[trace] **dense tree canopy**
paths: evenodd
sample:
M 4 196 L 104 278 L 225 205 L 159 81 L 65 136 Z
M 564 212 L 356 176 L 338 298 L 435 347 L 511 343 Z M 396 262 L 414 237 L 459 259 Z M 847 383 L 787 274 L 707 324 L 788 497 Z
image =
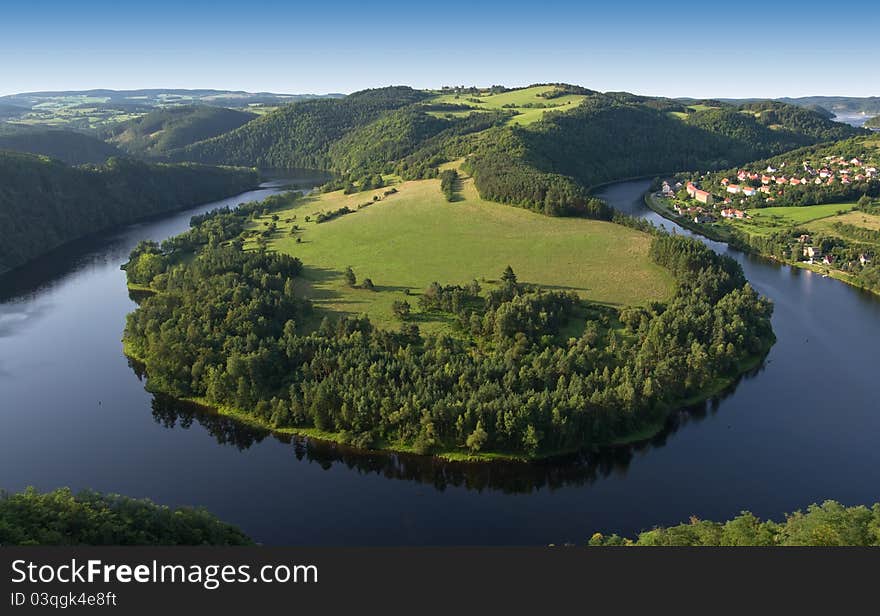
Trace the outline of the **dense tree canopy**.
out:
M 254 119 L 256 115 L 249 112 L 205 105 L 184 105 L 156 109 L 140 117 L 113 125 L 104 130 L 101 135 L 105 139 L 117 145 L 132 155 L 151 157 L 165 157 L 182 148 L 225 133 L 235 129 Z
M 0 492 L 0 545 L 247 545 L 253 542 L 237 528 L 220 521 L 205 510 L 188 508 L 173 509 L 156 505 L 148 500 L 137 500 L 114 494 L 102 494 L 92 491 L 84 491 L 74 495 L 68 488 L 42 494 L 31 488 L 20 493 L 12 494 Z
M 91 136 L 69 130 L 32 126 L 5 124 L 0 124 L 0 150 L 35 154 L 50 157 L 72 165 L 104 163 L 108 158 L 123 154 L 114 146 Z
M 761 520 L 748 511 L 726 522 L 716 522 L 692 518 L 689 523 L 674 526 L 657 528 L 640 533 L 636 539 L 629 539 L 614 535 L 606 536 L 596 532 L 588 543 L 595 546 L 836 546 L 880 546 L 880 504 L 875 504 L 870 508 L 863 506 L 846 507 L 835 501 L 829 500 L 820 505 L 816 504 L 810 505 L 806 511 L 798 511 L 786 516 L 784 521 Z
M 0 152 L 0 271 L 12 268 L 67 242 L 121 224 L 131 222 L 152 215 L 222 198 L 254 187 L 259 179 L 253 170 L 215 168 L 192 164 L 176 165 L 151 165 L 126 159 L 112 158 L 105 165 L 88 167 L 70 167 L 60 162 L 29 155 Z
M 679 291 L 668 304 L 618 310 L 588 303 L 575 295 L 521 284 L 510 269 L 496 288 L 483 289 L 476 282 L 465 286 L 433 284 L 417 299 L 420 311 L 445 313 L 456 326 L 458 335 L 422 335 L 403 306 L 397 309 L 404 322 L 399 332 L 376 329 L 366 318 L 325 318 L 320 328 L 304 328 L 312 309 L 295 291 L 301 264 L 292 257 L 260 251 L 243 251 L 235 227 L 221 222 L 243 214 L 223 210 L 196 220 L 189 237 L 204 240 L 194 259 L 181 258 L 180 251 L 193 249 L 191 240 L 136 249 L 127 268 L 130 276 L 158 291 L 129 316 L 125 336 L 128 351 L 146 364 L 149 388 L 237 410 L 264 425 L 279 428 L 316 428 L 360 447 L 394 447 L 426 453 L 439 451 L 502 452 L 533 457 L 614 440 L 661 420 L 668 406 L 713 387 L 739 372 L 741 362 L 763 352 L 773 338 L 769 323 L 771 305 L 746 284 L 738 264 L 689 239 L 658 234 L 650 254 L 679 279 Z M 227 229 L 222 233 L 200 231 L 205 226 Z

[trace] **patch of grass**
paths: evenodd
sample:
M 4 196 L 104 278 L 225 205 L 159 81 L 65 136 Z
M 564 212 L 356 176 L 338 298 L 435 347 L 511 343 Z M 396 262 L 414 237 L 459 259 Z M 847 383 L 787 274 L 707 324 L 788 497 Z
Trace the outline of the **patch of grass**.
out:
M 842 211 L 847 212 L 853 209 L 856 205 L 855 203 L 835 203 L 818 205 L 793 207 L 775 207 L 747 210 L 751 219 L 739 220 L 729 220 L 728 223 L 748 233 L 756 235 L 768 235 L 773 232 L 793 226 L 801 225 L 836 215 Z
M 469 106 L 475 110 L 509 110 L 518 113 L 510 120 L 510 124 L 528 125 L 541 119 L 547 111 L 562 111 L 574 109 L 587 97 L 583 95 L 566 95 L 550 99 L 538 95 L 556 90 L 556 86 L 536 86 L 497 94 L 478 95 L 470 94 L 443 94 L 432 100 L 433 103 L 445 103 Z M 467 115 L 467 111 L 456 111 L 452 115 Z M 529 105 L 546 105 L 546 107 L 529 107 Z M 436 114 L 442 116 L 446 112 L 440 112 Z
M 423 314 L 418 311 L 418 297 L 433 280 L 445 284 L 465 284 L 475 279 L 485 288 L 492 288 L 506 265 L 511 265 L 521 281 L 555 289 L 572 290 L 591 301 L 614 305 L 632 305 L 670 298 L 675 283 L 670 274 L 648 258 L 650 235 L 612 223 L 584 219 L 552 218 L 480 199 L 470 178 L 463 178 L 460 201 L 447 202 L 440 189 L 440 180 L 411 181 L 396 185 L 398 192 L 372 203 L 373 195 L 381 196 L 388 188 L 350 195 L 337 192 L 307 196 L 287 210 L 277 212 L 277 230 L 269 241 L 269 247 L 299 257 L 305 265 L 299 288 L 319 309 L 352 315 L 366 314 L 379 326 L 395 328 L 400 326 L 390 310 L 395 300 L 407 300 L 415 310 L 410 320 L 426 331 L 448 331 L 453 327 L 447 315 Z M 369 206 L 318 225 L 314 221 L 316 213 L 346 206 L 352 209 L 371 201 Z M 357 286 L 349 287 L 343 274 L 350 264 L 357 277 Z M 265 231 L 269 217 L 256 220 L 253 229 Z M 365 277 L 373 280 L 375 291 L 359 287 Z M 291 235 L 291 226 L 301 227 Z
M 821 230 L 828 233 L 836 234 L 836 230 L 832 227 L 834 223 L 842 223 L 872 230 L 880 230 L 880 215 L 869 214 L 861 211 L 851 211 L 844 214 L 825 218 L 810 225 L 811 229 Z

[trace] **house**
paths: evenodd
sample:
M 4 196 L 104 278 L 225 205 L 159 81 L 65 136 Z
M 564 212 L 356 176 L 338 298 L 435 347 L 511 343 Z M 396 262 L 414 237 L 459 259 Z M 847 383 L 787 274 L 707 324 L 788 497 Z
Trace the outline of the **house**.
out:
M 727 186 L 729 183 L 730 185 L 730 180 L 726 178 L 723 178 L 720 183 L 725 186 Z
M 743 181 L 747 179 L 748 175 L 747 171 L 745 170 L 740 170 L 737 175 L 737 178 L 741 181 Z
M 832 265 L 834 261 L 834 259 L 833 255 L 825 255 L 822 260 L 823 264 L 828 265 Z
M 746 213 L 741 210 L 730 208 L 726 208 L 721 211 L 721 216 L 724 218 L 731 218 L 742 219 L 746 218 Z
M 761 177 L 761 183 L 765 185 L 769 185 L 772 180 L 771 176 L 763 175 Z
M 708 192 L 697 188 L 691 181 L 686 186 L 688 195 L 696 200 L 705 204 L 713 204 L 713 196 Z
M 861 254 L 859 257 L 859 261 L 861 265 L 865 266 L 871 262 L 871 259 L 865 254 Z
M 800 180 L 794 177 L 790 179 L 789 182 L 792 185 L 798 185 L 800 184 Z
M 768 194 L 772 193 L 772 189 L 768 186 L 762 186 L 759 188 L 760 192 Z
M 817 247 L 811 246 L 805 246 L 803 250 L 803 256 L 808 257 L 811 259 L 816 259 L 822 256 L 821 250 Z
M 781 177 L 775 178 L 775 180 L 776 184 L 781 185 L 787 184 L 788 183 L 788 179 L 784 176 L 779 176 Z
M 799 236 L 798 241 L 799 243 L 806 244 L 810 242 L 812 237 L 808 234 L 803 234 Z
M 738 193 L 742 190 L 741 189 L 740 185 L 735 184 L 731 184 L 727 187 L 726 191 L 732 194 L 736 194 Z
M 757 192 L 755 188 L 748 186 L 744 186 L 742 189 L 742 193 L 746 196 L 754 196 Z

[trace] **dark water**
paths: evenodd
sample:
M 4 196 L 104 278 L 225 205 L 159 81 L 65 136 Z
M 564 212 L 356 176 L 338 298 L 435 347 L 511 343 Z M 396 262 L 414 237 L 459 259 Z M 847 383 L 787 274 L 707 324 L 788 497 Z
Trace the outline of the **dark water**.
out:
M 275 544 L 536 544 L 567 541 L 582 542 L 596 530 L 632 533 L 652 525 L 679 522 L 691 515 L 724 519 L 747 507 L 760 515 L 777 515 L 829 497 L 851 504 L 880 501 L 880 390 L 877 363 L 880 358 L 880 302 L 836 281 L 730 252 L 742 263 L 752 284 L 775 301 L 774 327 L 779 339 L 763 366 L 720 399 L 677 414 L 666 431 L 650 443 L 538 465 L 447 465 L 428 458 L 372 455 L 254 432 L 191 406 L 145 393 L 138 369 L 123 357 L 119 341 L 126 313 L 133 309 L 119 265 L 139 238 L 165 238 L 184 229 L 193 211 L 131 228 L 51 257 L 0 281 L 0 487 L 17 491 L 31 484 L 43 490 L 66 486 L 118 492 L 171 505 L 203 505 L 263 542 Z M 655 218 L 640 202 L 644 181 L 609 186 L 602 195 L 618 208 Z M 274 191 L 269 187 L 228 202 L 255 199 Z

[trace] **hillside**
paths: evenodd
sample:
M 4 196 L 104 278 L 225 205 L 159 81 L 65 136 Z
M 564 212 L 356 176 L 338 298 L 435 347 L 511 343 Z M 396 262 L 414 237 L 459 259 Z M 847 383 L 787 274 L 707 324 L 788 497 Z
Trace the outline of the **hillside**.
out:
M 163 157 L 176 150 L 236 129 L 257 117 L 255 114 L 231 109 L 201 105 L 188 105 L 156 109 L 143 116 L 111 126 L 100 135 L 109 142 L 118 146 L 130 154 L 145 157 Z
M 300 291 L 320 308 L 342 315 L 367 314 L 376 325 L 396 327 L 392 309 L 393 301 L 405 301 L 437 281 L 459 284 L 496 279 L 505 265 L 511 265 L 521 281 L 553 288 L 564 288 L 597 302 L 616 306 L 641 305 L 670 298 L 673 287 L 673 277 L 648 259 L 649 236 L 636 230 L 606 222 L 587 220 L 566 221 L 504 206 L 481 199 L 469 178 L 463 178 L 452 202 L 443 197 L 439 180 L 409 181 L 394 185 L 394 192 L 385 196 L 386 188 L 346 196 L 341 191 L 311 195 L 295 202 L 292 208 L 275 212 L 279 218 L 268 248 L 300 257 L 305 263 Z M 342 273 L 351 264 L 359 278 L 370 277 L 378 289 L 373 292 L 347 287 Z M 420 318 L 419 325 L 424 331 L 447 331 L 449 320 L 435 316 Z M 348 207 L 355 213 L 317 224 L 320 213 Z M 272 224 L 272 215 L 256 219 L 254 229 Z M 257 245 L 255 237 L 246 246 Z M 621 279 L 633 283 L 621 286 Z
M 174 154 L 174 159 L 214 164 L 227 164 L 273 168 L 291 168 L 302 167 L 328 170 L 330 164 L 328 152 L 332 144 L 350 132 L 375 120 L 384 112 L 391 111 L 425 99 L 429 94 L 406 87 L 390 87 L 359 92 L 342 99 L 313 100 L 294 103 L 278 109 L 226 134 L 192 145 Z
M 547 84 L 519 88 L 461 89 L 425 93 L 407 88 L 387 88 L 356 93 L 342 100 L 297 103 L 268 114 L 226 134 L 193 145 L 174 153 L 175 159 L 275 167 L 313 167 L 337 172 L 341 177 L 330 187 L 343 187 L 379 173 L 394 172 L 407 179 L 435 178 L 440 164 L 465 157 L 465 169 L 472 173 L 482 197 L 553 215 L 580 215 L 608 219 L 611 213 L 589 197 L 585 188 L 608 181 L 675 170 L 716 169 L 823 141 L 840 139 L 860 134 L 860 129 L 830 121 L 819 112 L 780 103 L 753 103 L 736 106 L 709 100 L 688 106 L 680 101 L 617 92 L 604 94 L 565 84 Z
M 59 161 L 28 154 L 0 152 L 0 272 L 10 269 L 65 243 L 84 236 L 155 214 L 215 200 L 246 190 L 257 183 L 257 175 L 253 170 L 215 168 L 196 165 L 152 165 L 114 157 L 102 166 L 86 167 L 71 167 Z
M 94 137 L 73 131 L 40 127 L 0 124 L 0 150 L 4 150 L 42 155 L 57 159 L 69 164 L 103 163 L 110 157 L 122 155 L 117 148 Z
M 872 117 L 865 122 L 864 126 L 870 128 L 880 128 L 880 115 Z

